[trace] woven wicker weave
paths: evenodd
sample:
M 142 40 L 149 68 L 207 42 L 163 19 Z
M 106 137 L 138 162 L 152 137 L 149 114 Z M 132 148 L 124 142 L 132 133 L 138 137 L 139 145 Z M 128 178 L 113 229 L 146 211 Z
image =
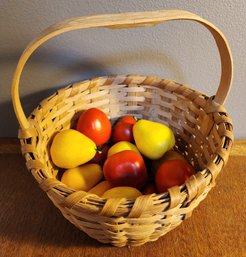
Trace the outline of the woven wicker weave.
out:
M 69 221 L 92 237 L 103 243 L 110 243 L 116 246 L 130 245 L 135 246 L 156 240 L 161 236 L 181 224 L 183 220 L 189 217 L 194 209 L 200 203 L 215 184 L 215 180 L 227 161 L 233 140 L 232 123 L 223 105 L 230 88 L 232 77 L 232 59 L 228 45 L 222 33 L 210 23 L 196 15 L 185 11 L 162 11 L 81 17 L 64 21 L 48 28 L 29 44 L 20 59 L 13 78 L 12 91 L 12 100 L 20 126 L 19 136 L 21 143 L 22 152 L 25 157 L 27 167 L 38 183 L 55 205 Z M 60 90 L 40 103 L 27 119 L 20 104 L 18 89 L 20 76 L 26 62 L 31 55 L 42 43 L 55 36 L 67 31 L 83 28 L 100 27 L 117 28 L 155 25 L 162 21 L 184 19 L 196 21 L 207 27 L 214 37 L 220 52 L 222 72 L 220 86 L 215 96 L 209 97 L 176 82 L 155 77 L 136 75 L 120 75 L 96 78 L 72 84 Z M 93 107 L 101 108 L 112 120 L 126 114 L 133 114 L 143 118 L 161 122 L 171 127 L 176 137 L 176 146 L 194 166 L 198 172 L 194 175 L 182 186 L 170 188 L 167 193 L 146 195 L 138 197 L 135 201 L 126 199 L 104 199 L 92 194 L 81 191 L 74 191 L 55 178 L 58 170 L 52 163 L 49 154 L 49 148 L 53 135 L 58 131 L 70 127 L 78 112 Z

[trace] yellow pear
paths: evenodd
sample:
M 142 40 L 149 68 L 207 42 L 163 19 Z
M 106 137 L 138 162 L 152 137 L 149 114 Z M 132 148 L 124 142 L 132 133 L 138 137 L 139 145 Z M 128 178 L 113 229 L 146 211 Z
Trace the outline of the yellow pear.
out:
M 132 150 L 140 154 L 140 153 L 136 146 L 133 144 L 127 141 L 120 141 L 116 143 L 112 146 L 110 148 L 108 151 L 107 155 L 108 157 L 119 152 L 126 150 Z
M 164 153 L 173 148 L 173 147 L 175 143 L 175 138 L 173 133 L 171 129 L 165 125 L 161 123 L 143 119 L 138 121 L 137 122 L 133 127 L 133 134 L 136 145 L 138 149 L 143 155 L 152 160 L 154 160 L 158 159 L 163 156 Z
M 59 167 L 67 169 L 76 167 L 85 163 L 92 159 L 95 155 L 97 150 L 96 149 L 96 144 L 90 139 L 88 137 L 77 131 L 72 129 L 66 129 L 68 130 L 63 130 L 56 134 L 51 145 L 50 152 L 52 161 Z
M 103 177 L 103 172 L 101 166 L 97 164 L 85 164 L 78 167 L 70 169 L 68 169 L 64 172 L 62 176 L 61 181 L 62 182 L 68 186 L 76 190 L 88 191 L 89 190 L 97 184 Z

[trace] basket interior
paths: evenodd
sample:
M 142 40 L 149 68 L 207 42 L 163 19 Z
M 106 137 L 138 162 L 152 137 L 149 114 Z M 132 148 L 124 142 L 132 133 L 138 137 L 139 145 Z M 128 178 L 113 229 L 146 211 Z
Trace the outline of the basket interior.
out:
M 48 166 L 47 170 L 52 172 L 52 175 L 57 174 L 58 170 L 53 164 L 49 155 L 49 147 L 53 137 L 58 131 L 67 128 L 73 128 L 79 115 L 80 111 L 94 107 L 102 109 L 108 116 L 111 119 L 112 123 L 121 116 L 129 114 L 142 118 L 160 122 L 169 126 L 174 132 L 176 139 L 176 143 L 175 148 L 180 151 L 191 164 L 195 167 L 196 171 L 201 171 L 208 166 L 209 163 L 219 161 L 218 148 L 227 147 L 230 142 L 227 142 L 225 137 L 221 136 L 220 131 L 232 130 L 230 123 L 222 123 L 223 118 L 227 116 L 225 112 L 217 113 L 211 115 L 207 114 L 205 108 L 207 104 L 209 97 L 188 87 L 173 81 L 160 79 L 156 77 L 136 76 L 118 76 L 102 77 L 75 83 L 67 87 L 60 90 L 48 98 L 42 101 L 29 118 L 29 120 L 37 130 L 37 136 L 32 138 L 31 144 L 36 146 L 36 152 L 37 156 L 27 156 L 27 158 L 36 159 L 40 160 Z M 215 118 L 221 122 L 216 124 Z
M 142 118 L 160 122 L 169 126 L 173 131 L 176 137 L 176 147 L 191 163 L 198 170 L 202 170 L 215 158 L 216 150 L 226 144 L 220 134 L 219 130 L 225 130 L 230 129 L 228 124 L 224 123 L 216 124 L 213 117 L 206 113 L 205 107 L 209 98 L 207 96 L 178 83 L 174 81 L 160 79 L 155 77 L 135 76 L 118 76 L 114 77 L 102 77 L 76 83 L 60 90 L 49 98 L 42 101 L 29 118 L 37 130 L 37 139 L 42 142 L 33 142 L 40 147 L 41 154 L 37 159 L 43 159 L 55 169 L 50 161 L 48 154 L 48 147 L 55 133 L 66 128 L 73 128 L 79 113 L 83 110 L 94 107 L 102 109 L 113 122 L 122 115 L 130 114 Z M 227 113 L 217 113 L 217 119 L 221 119 Z M 44 151 L 48 156 L 43 156 Z

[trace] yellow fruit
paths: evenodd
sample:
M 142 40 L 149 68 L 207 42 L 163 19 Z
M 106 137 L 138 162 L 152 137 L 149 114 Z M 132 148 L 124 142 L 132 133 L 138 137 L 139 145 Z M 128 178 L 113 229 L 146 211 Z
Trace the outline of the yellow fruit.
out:
M 155 173 L 160 165 L 164 162 L 168 160 L 176 160 L 178 159 L 186 161 L 186 159 L 178 152 L 173 150 L 169 150 L 171 151 L 168 151 L 159 159 L 152 162 L 151 168 L 152 172 L 154 172 Z
M 67 169 L 76 167 L 85 163 L 92 159 L 96 153 L 96 144 L 90 139 L 81 133 L 75 130 L 71 129 L 67 129 L 60 132 L 56 134 L 51 145 L 50 152 L 53 163 L 59 167 Z
M 62 176 L 61 181 L 69 187 L 73 188 L 74 190 L 78 190 L 87 191 L 91 189 L 93 187 L 103 178 L 103 174 L 101 166 L 97 164 L 85 164 L 78 167 L 66 170 Z
M 132 150 L 140 154 L 140 153 L 136 146 L 133 144 L 127 141 L 121 141 L 117 143 L 110 147 L 110 149 L 108 151 L 107 155 L 108 157 L 119 152 L 126 150 Z
M 97 194 L 95 195 L 101 196 L 108 190 L 112 188 L 112 187 L 109 183 L 108 181 L 103 181 L 101 182 L 89 190 L 88 193 Z
M 154 160 L 158 159 L 162 157 L 164 153 L 173 148 L 173 147 L 175 143 L 175 138 L 173 133 L 171 129 L 163 124 L 160 123 L 142 119 L 137 122 L 133 127 L 133 134 L 136 145 L 138 149 L 143 155 L 152 160 Z
M 102 196 L 102 198 L 120 198 L 135 199 L 140 196 L 142 195 L 140 191 L 133 187 L 115 187 L 106 191 Z

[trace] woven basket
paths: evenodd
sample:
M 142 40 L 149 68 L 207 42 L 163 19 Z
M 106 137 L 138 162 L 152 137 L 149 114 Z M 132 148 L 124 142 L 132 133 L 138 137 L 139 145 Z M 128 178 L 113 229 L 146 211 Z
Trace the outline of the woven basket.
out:
M 230 50 L 224 36 L 215 26 L 198 16 L 187 11 L 173 10 L 80 17 L 63 21 L 48 28 L 44 31 L 27 46 L 20 59 L 13 77 L 12 90 L 12 99 L 15 111 L 20 125 L 19 136 L 21 143 L 21 149 L 26 161 L 26 166 L 54 204 L 70 222 L 93 238 L 104 243 L 110 243 L 116 246 L 137 246 L 157 239 L 179 225 L 190 216 L 193 210 L 207 195 L 210 190 L 215 184 L 215 180 L 227 161 L 233 141 L 232 124 L 223 105 L 231 85 L 233 64 Z M 167 20 L 193 20 L 205 26 L 212 34 L 218 47 L 221 60 L 221 79 L 219 87 L 215 96 L 209 97 L 177 82 L 150 76 L 132 75 L 121 75 L 101 77 L 72 84 L 58 91 L 54 94 L 41 102 L 27 119 L 21 106 L 18 89 L 20 77 L 25 64 L 33 52 L 46 41 L 58 35 L 68 31 L 85 28 L 126 28 L 155 25 Z M 49 148 L 53 135 L 58 131 L 71 127 L 71 122 L 81 110 L 96 107 L 102 109 L 112 120 L 122 115 L 131 114 L 144 118 L 164 123 L 171 127 L 176 137 L 176 149 L 180 150 L 197 171 L 183 186 L 170 188 L 167 193 L 140 196 L 136 200 L 122 199 L 104 199 L 92 194 L 82 191 L 74 191 L 56 179 L 58 170 L 51 161 L 49 154 Z

